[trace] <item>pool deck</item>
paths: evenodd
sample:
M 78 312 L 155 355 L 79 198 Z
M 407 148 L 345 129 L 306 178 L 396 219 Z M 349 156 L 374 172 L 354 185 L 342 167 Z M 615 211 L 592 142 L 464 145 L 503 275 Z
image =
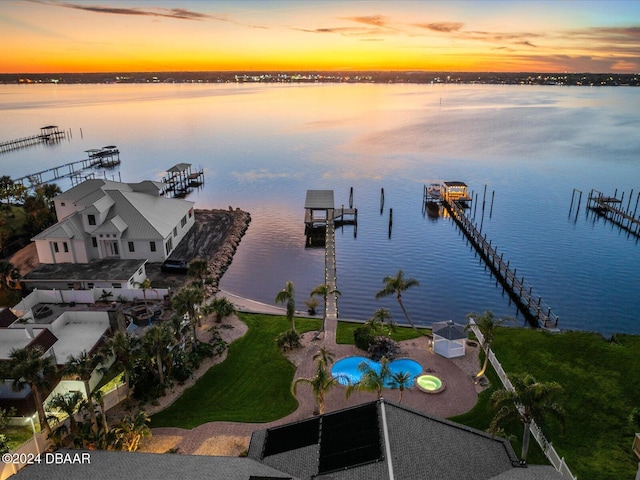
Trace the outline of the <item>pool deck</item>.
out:
M 477 403 L 477 390 L 469 371 L 477 367 L 478 347 L 468 348 L 466 356 L 452 361 L 430 351 L 430 340 L 426 336 L 415 339 L 401 342 L 401 353 L 398 358 L 407 357 L 419 362 L 423 368 L 423 373 L 429 373 L 437 376 L 445 382 L 446 388 L 443 392 L 435 394 L 425 393 L 414 387 L 404 390 L 401 404 L 422 412 L 442 417 L 448 417 L 466 412 Z M 178 428 L 156 428 L 152 430 L 154 438 L 167 437 L 179 437 L 173 448 L 177 448 L 180 453 L 191 454 L 202 451 L 201 447 L 212 437 L 246 437 L 247 441 L 254 430 L 263 429 L 313 417 L 314 401 L 310 386 L 302 384 L 298 389 L 299 406 L 293 413 L 276 421 L 265 423 L 210 422 L 190 430 Z M 319 338 L 314 339 L 315 332 L 307 332 L 303 338 L 303 348 L 291 354 L 289 358 L 297 367 L 295 378 L 310 378 L 314 376 L 316 367 L 313 357 L 321 346 L 326 346 L 334 355 L 335 360 L 350 356 L 361 355 L 363 352 L 352 345 L 339 345 L 335 343 L 336 319 L 326 321 L 326 331 Z M 326 394 L 325 405 L 325 413 L 372 401 L 377 398 L 377 394 L 366 392 L 354 392 L 348 400 L 345 394 L 346 386 L 336 386 Z M 394 402 L 399 402 L 399 390 L 384 389 L 383 397 Z M 237 308 L 243 311 L 243 304 L 236 298 L 232 298 Z M 256 306 L 249 302 L 247 310 L 254 311 Z

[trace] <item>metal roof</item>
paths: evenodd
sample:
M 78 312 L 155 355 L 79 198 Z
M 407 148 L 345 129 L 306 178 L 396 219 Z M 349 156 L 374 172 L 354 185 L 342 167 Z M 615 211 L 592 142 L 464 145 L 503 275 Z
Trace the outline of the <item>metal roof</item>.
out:
M 334 190 L 307 190 L 306 195 L 305 205 L 305 209 L 319 210 L 323 210 L 334 209 Z

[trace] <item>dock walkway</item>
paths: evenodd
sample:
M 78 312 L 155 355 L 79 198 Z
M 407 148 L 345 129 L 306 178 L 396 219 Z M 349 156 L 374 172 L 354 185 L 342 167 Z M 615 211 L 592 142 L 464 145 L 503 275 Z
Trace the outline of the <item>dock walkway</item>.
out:
M 516 274 L 516 268 L 512 270 L 508 262 L 503 261 L 503 254 L 498 255 L 496 249 L 466 216 L 462 208 L 454 201 L 443 199 L 443 205 L 460 228 L 507 291 L 518 306 L 520 310 L 534 326 L 539 326 L 548 330 L 557 330 L 559 319 L 543 301 L 541 297 L 534 294 L 532 288 L 526 284 L 524 277 L 518 278 Z
M 592 189 L 588 195 L 587 209 L 591 210 L 613 223 L 633 234 L 640 235 L 640 216 L 637 216 L 638 205 L 640 198 L 640 192 L 636 199 L 635 208 L 633 212 L 630 211 L 631 198 L 630 194 L 626 210 L 622 204 L 624 199 L 619 199 L 615 197 L 604 196 L 602 192 Z
M 41 133 L 36 135 L 29 136 L 3 142 L 0 142 L 0 153 L 4 153 L 15 150 L 43 143 L 56 143 L 60 141 L 64 138 L 66 138 L 66 132 L 63 130 L 59 130 L 58 126 L 48 126 L 40 128 Z

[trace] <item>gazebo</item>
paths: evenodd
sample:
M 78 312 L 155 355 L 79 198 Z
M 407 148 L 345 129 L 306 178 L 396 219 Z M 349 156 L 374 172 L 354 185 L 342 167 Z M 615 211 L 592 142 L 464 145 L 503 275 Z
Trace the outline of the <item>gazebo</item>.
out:
M 455 358 L 465 355 L 465 348 L 467 336 L 463 326 L 456 324 L 451 320 L 444 322 L 438 322 L 434 323 L 432 328 L 433 338 L 433 350 L 440 355 L 446 358 Z

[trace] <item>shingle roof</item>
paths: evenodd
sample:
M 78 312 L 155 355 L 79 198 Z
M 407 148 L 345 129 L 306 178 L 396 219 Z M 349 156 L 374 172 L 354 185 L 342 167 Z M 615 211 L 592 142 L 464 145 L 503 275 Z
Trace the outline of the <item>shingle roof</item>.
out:
M 497 437 L 492 437 L 484 432 L 416 411 L 385 400 L 375 402 L 380 420 L 380 441 L 384 453 L 382 459 L 362 464 L 354 464 L 338 471 L 327 472 L 324 476 L 317 476 L 322 446 L 322 426 L 325 418 L 356 412 L 371 405 L 366 404 L 323 415 L 316 422 L 320 431 L 318 444 L 279 452 L 274 455 L 265 455 L 265 447 L 269 438 L 269 430 L 254 432 L 248 454 L 249 458 L 261 461 L 277 469 L 305 478 L 331 478 L 337 480 L 370 480 L 390 478 L 390 471 L 396 480 L 430 479 L 447 480 L 473 479 L 480 480 L 533 479 L 536 475 L 525 472 L 507 440 Z M 551 467 L 540 467 L 547 480 L 563 479 L 561 475 Z M 509 472 L 516 472 L 516 476 L 511 477 Z
M 190 455 L 140 453 L 134 452 L 61 450 L 57 452 L 61 455 L 69 454 L 72 459 L 77 453 L 79 461 L 84 453 L 90 462 L 72 464 L 66 463 L 43 462 L 26 467 L 12 477 L 16 480 L 66 480 L 78 478 L 97 480 L 113 480 L 118 478 L 135 479 L 173 480 L 178 479 L 201 480 L 248 480 L 252 478 L 271 479 L 286 479 L 297 480 L 295 478 L 253 460 L 237 457 L 221 457 Z

